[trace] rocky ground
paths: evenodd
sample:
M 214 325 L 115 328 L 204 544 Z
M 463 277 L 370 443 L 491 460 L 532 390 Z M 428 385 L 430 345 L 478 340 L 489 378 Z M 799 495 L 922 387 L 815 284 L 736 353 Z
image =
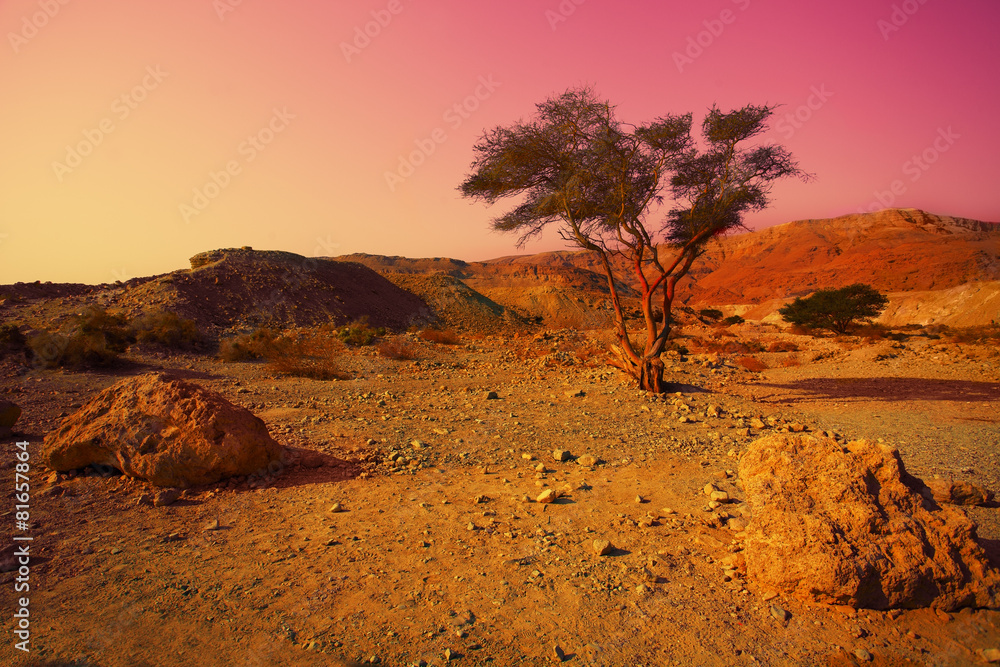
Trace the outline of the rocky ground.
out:
M 759 435 L 786 430 L 878 439 L 897 445 L 910 472 L 920 478 L 944 476 L 1000 490 L 1000 358 L 996 348 L 915 337 L 902 343 L 793 337 L 766 326 L 743 325 L 738 338 L 796 343 L 797 351 L 754 354 L 769 370 L 749 372 L 735 362 L 742 354 L 709 353 L 672 356 L 667 372 L 679 391 L 661 397 L 641 393 L 601 359 L 602 336 L 564 331 L 512 337 L 463 338 L 460 345 L 437 345 L 411 337 L 417 361 L 394 361 L 364 347 L 344 357 L 354 379 L 328 382 L 276 376 L 260 363 L 224 363 L 207 357 L 133 354 L 131 365 L 98 373 L 5 369 L 0 394 L 25 409 L 14 438 L 3 447 L 3 475 L 14 480 L 14 439 L 31 443 L 31 658 L 14 649 L 10 634 L 0 647 L 0 662 L 21 665 L 334 665 L 363 664 L 626 665 L 963 665 L 983 663 L 982 649 L 1000 648 L 1000 611 L 866 610 L 807 605 L 761 590 L 731 567 L 745 522 L 737 469 L 740 454 Z M 271 476 L 188 490 L 170 504 L 142 483 L 118 476 L 50 473 L 37 455 L 43 436 L 99 390 L 126 376 L 160 368 L 173 370 L 255 412 L 290 453 Z M 1000 526 L 996 507 L 964 509 L 980 526 L 981 543 L 1000 565 Z M 15 571 L 0 575 L 3 609 L 13 609 Z M 710 482 L 736 500 L 712 509 L 702 489 Z M 549 489 L 559 498 L 551 504 L 535 501 Z M 1 514 L 13 521 L 13 493 Z

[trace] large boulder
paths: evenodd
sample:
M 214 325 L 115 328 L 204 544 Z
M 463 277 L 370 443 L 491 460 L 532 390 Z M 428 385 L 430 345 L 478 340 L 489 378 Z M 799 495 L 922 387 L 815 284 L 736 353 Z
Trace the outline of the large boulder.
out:
M 897 450 L 875 443 L 857 440 L 844 446 L 831 439 L 801 434 L 776 434 L 755 440 L 741 460 L 739 472 L 752 518 L 748 526 L 744 552 L 748 577 L 761 588 L 806 601 L 877 609 L 931 607 L 950 610 L 966 606 L 996 607 L 1000 601 L 1000 573 L 990 568 L 984 550 L 976 542 L 976 526 L 957 510 L 939 507 L 919 493 L 924 484 L 906 473 Z
M 214 483 L 224 478 L 264 471 L 281 456 L 281 446 L 269 436 L 264 422 L 245 409 L 234 405 L 222 396 L 191 383 L 162 374 L 148 374 L 123 380 L 103 391 L 74 414 L 67 417 L 57 429 L 47 435 L 43 444 L 42 455 L 48 466 L 57 471 L 71 470 L 94 464 L 110 465 L 128 475 L 148 480 L 154 485 L 181 488 Z

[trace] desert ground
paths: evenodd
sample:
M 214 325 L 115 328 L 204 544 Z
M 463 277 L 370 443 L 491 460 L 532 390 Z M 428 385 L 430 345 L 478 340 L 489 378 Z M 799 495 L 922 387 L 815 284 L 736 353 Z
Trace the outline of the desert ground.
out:
M 89 372 L 24 367 L 4 361 L 0 395 L 24 409 L 11 440 L 30 442 L 32 487 L 31 656 L 3 641 L 0 662 L 19 665 L 548 665 L 965 665 L 985 663 L 984 650 L 1000 648 L 1000 611 L 988 609 L 879 611 L 802 603 L 762 589 L 731 564 L 741 548 L 746 515 L 737 465 L 750 442 L 771 432 L 800 431 L 847 439 L 879 439 L 898 448 L 908 471 L 920 479 L 953 478 L 1000 490 L 1000 355 L 995 343 L 969 343 L 917 331 L 901 340 L 797 335 L 774 325 L 748 322 L 723 329 L 689 320 L 677 342 L 689 349 L 667 356 L 667 376 L 676 392 L 650 396 L 606 362 L 607 331 L 528 327 L 503 335 L 460 332 L 452 344 L 430 342 L 413 332 L 392 337 L 414 359 L 389 359 L 372 346 L 352 347 L 337 359 L 351 379 L 323 381 L 278 374 L 264 362 L 225 362 L 210 354 L 171 354 L 136 348 L 117 366 Z M 220 393 L 261 418 L 286 453 L 269 475 L 184 490 L 173 503 L 158 489 L 108 470 L 48 471 L 38 453 L 44 436 L 99 391 L 128 376 L 162 370 Z M 1000 565 L 1000 521 L 995 506 L 958 508 L 979 524 L 978 535 L 994 566 Z M 746 370 L 746 355 L 698 347 L 712 340 L 759 343 L 757 371 Z M 709 508 L 705 485 L 728 492 L 733 502 Z M 3 607 L 11 609 L 15 572 L 2 573 Z M 13 477 L 14 449 L 3 448 L 3 477 Z M 559 497 L 552 504 L 535 501 L 548 489 Z M 594 541 L 610 541 L 609 553 L 598 555 Z

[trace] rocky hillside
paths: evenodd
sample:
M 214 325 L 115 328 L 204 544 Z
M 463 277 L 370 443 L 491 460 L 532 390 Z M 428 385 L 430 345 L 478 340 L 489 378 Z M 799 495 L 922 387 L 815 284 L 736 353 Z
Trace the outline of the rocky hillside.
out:
M 134 279 L 124 283 L 92 286 L 19 284 L 0 286 L 0 294 L 5 294 L 4 317 L 28 326 L 45 328 L 47 324 L 92 303 L 129 316 L 156 309 L 165 309 L 194 320 L 204 327 L 220 329 L 260 326 L 304 326 L 327 323 L 343 324 L 365 317 L 372 326 L 402 329 L 434 318 L 430 308 L 416 295 L 398 287 L 374 271 L 360 264 L 305 257 L 293 253 L 242 248 L 216 250 L 199 254 L 190 259 L 191 268 L 159 276 Z

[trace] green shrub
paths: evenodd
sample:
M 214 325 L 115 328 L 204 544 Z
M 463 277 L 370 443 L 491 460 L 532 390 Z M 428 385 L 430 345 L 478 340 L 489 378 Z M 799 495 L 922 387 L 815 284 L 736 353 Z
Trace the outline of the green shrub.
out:
M 706 319 L 714 321 L 720 320 L 723 316 L 723 312 L 719 310 L 715 309 L 703 309 L 699 311 L 699 314 L 702 319 Z
M 31 337 L 28 341 L 35 363 L 42 368 L 54 368 L 58 367 L 73 368 L 105 366 L 113 364 L 118 358 L 118 352 L 107 344 L 107 338 L 102 333 L 85 333 L 79 330 L 69 335 L 41 332 Z
M 366 316 L 341 328 L 337 334 L 338 338 L 346 344 L 350 346 L 358 347 L 372 344 L 377 337 L 384 336 L 386 332 L 385 328 L 372 328 L 369 324 Z
M 778 311 L 786 322 L 796 325 L 819 329 L 827 329 L 838 334 L 846 334 L 857 325 L 879 315 L 888 303 L 888 298 L 868 285 L 862 284 L 855 284 L 843 288 L 830 290 L 820 290 L 804 299 L 800 297 L 783 307 Z
M 723 319 L 722 322 L 727 325 L 731 325 L 740 324 L 746 321 L 740 315 L 733 315 Z

